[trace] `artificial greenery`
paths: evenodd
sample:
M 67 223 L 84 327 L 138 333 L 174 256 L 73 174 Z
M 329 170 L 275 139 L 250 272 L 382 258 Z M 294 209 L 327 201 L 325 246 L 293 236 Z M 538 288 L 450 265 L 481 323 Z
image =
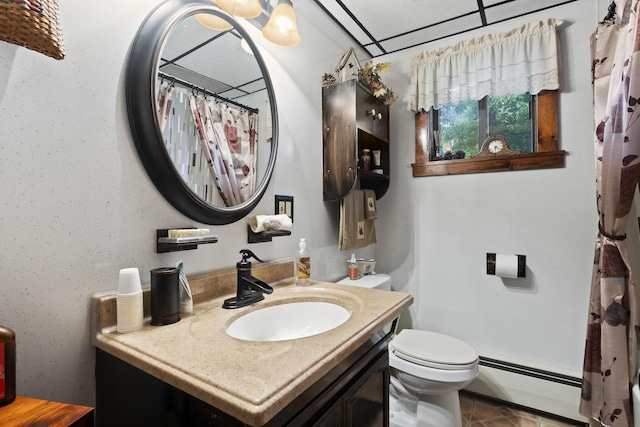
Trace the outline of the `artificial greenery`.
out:
M 380 74 L 389 74 L 389 68 L 391 64 L 390 62 L 379 63 L 374 65 L 372 61 L 367 61 L 359 71 L 358 76 L 358 80 L 373 91 L 373 95 L 377 98 L 382 99 L 383 103 L 388 106 L 392 105 L 397 99 L 397 95 L 383 83 Z

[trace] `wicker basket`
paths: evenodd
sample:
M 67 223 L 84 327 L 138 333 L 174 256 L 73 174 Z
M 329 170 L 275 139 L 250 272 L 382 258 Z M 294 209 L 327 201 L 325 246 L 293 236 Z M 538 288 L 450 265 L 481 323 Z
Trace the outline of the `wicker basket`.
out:
M 0 0 L 0 40 L 28 48 L 59 60 L 64 59 L 65 53 L 58 7 L 58 0 Z

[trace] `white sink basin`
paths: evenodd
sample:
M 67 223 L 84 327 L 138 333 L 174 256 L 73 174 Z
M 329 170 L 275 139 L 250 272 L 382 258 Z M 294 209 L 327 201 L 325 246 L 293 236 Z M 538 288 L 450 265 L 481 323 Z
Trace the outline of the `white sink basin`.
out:
M 324 333 L 341 325 L 349 319 L 351 313 L 341 306 L 333 303 L 312 301 L 314 302 L 292 302 L 268 307 L 250 312 L 233 321 L 227 328 L 227 334 L 238 339 L 248 341 L 278 341 L 298 339 Z

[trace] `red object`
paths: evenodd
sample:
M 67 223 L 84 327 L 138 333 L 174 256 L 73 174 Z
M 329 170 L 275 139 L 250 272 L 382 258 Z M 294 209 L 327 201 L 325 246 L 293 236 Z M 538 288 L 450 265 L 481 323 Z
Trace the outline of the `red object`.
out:
M 15 333 L 10 329 L 0 326 L 0 407 L 10 404 L 16 399 L 16 356 Z

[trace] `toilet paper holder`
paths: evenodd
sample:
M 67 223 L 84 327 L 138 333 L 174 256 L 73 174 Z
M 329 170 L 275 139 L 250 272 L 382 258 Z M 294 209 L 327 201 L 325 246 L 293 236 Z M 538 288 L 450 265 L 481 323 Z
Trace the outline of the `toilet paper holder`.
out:
M 486 275 L 496 275 L 497 253 L 486 253 Z M 517 258 L 517 278 L 526 278 L 526 255 L 512 255 Z

